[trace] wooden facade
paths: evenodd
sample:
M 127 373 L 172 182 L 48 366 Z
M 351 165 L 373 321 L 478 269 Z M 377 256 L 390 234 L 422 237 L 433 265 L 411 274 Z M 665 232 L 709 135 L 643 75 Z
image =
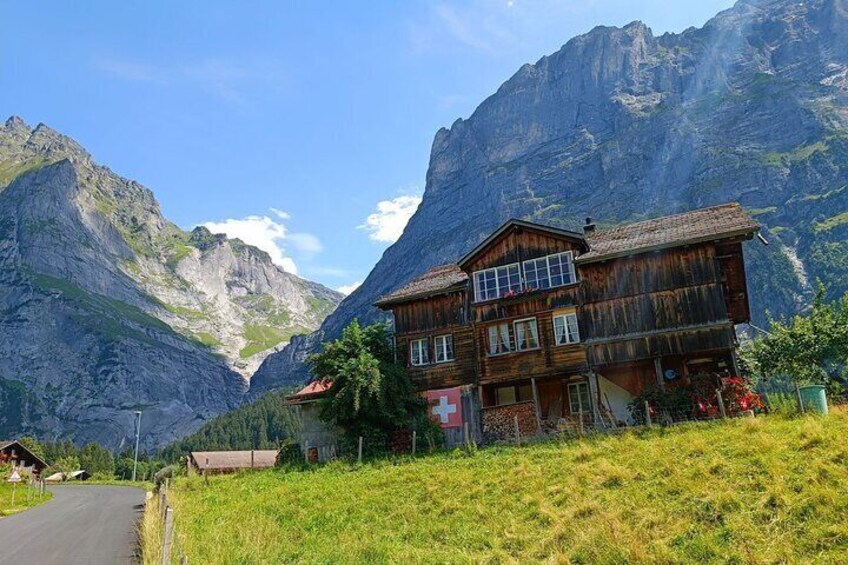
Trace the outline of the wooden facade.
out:
M 735 325 L 750 320 L 741 242 L 752 237 L 758 226 L 736 205 L 728 205 L 601 232 L 587 231 L 586 235 L 512 220 L 454 265 L 436 269 L 377 303 L 394 314 L 397 359 L 407 362 L 412 380 L 422 391 L 468 384 L 477 387 L 487 421 L 497 421 L 492 408 L 532 402 L 539 425 L 574 418 L 598 421 L 602 408 L 611 420 L 627 421 L 626 400 L 654 383 L 662 384 L 667 370 L 681 375 L 703 366 L 735 373 Z M 451 334 L 455 359 L 436 364 L 435 339 Z M 429 353 L 423 365 L 410 349 L 413 340 L 426 340 Z M 576 328 L 569 326 L 567 343 L 557 344 L 554 321 L 557 317 L 561 334 L 567 316 Z M 495 296 L 474 286 L 479 272 L 481 289 L 500 275 Z M 551 289 L 539 283 L 538 264 L 543 264 Z M 574 275 L 554 278 L 564 267 L 568 260 Z M 482 279 L 485 270 L 492 272 L 488 283 Z

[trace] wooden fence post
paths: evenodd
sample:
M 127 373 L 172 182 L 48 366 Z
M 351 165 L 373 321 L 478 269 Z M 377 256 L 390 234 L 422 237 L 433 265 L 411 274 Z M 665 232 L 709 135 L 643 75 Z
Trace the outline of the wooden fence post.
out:
M 795 385 L 795 389 L 799 408 L 800 411 L 803 415 L 806 411 L 805 408 L 798 383 L 796 381 Z
M 520 445 L 521 441 L 520 429 L 519 425 L 518 416 L 516 413 L 514 416 L 514 421 L 515 435 L 516 443 Z
M 413 457 L 416 453 L 417 443 L 417 430 L 413 430 L 412 437 L 412 453 Z
M 363 437 L 359 435 L 358 444 L 358 463 L 362 463 L 363 445 Z
M 463 427 L 463 439 L 466 450 L 470 449 L 470 439 L 469 426 L 469 422 L 465 421 Z
M 717 400 L 721 416 L 723 419 L 727 417 L 726 410 L 721 391 L 722 390 L 718 389 L 716 391 Z
M 166 510 L 165 526 L 162 553 L 162 559 L 161 561 L 162 565 L 169 565 L 171 551 L 173 532 L 173 510 L 169 506 Z
M 652 421 L 650 411 L 650 407 L 648 401 L 645 401 L 644 404 L 646 421 L 646 425 L 650 427 L 652 425 Z

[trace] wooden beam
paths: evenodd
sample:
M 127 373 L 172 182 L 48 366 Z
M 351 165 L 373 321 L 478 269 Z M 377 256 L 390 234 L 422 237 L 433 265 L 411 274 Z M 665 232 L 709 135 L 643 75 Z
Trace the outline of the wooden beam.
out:
M 590 396 L 592 407 L 593 420 L 596 425 L 600 424 L 601 426 L 606 427 L 606 424 L 601 416 L 599 408 L 600 396 L 600 389 L 597 374 L 593 371 L 588 372 L 588 380 L 590 391 Z
M 531 383 L 534 401 L 535 414 L 536 418 L 537 426 L 537 432 L 541 432 L 542 429 L 541 424 L 541 410 L 540 406 L 538 393 L 535 378 L 531 378 Z
M 664 378 L 663 374 L 662 367 L 661 357 L 658 356 L 654 358 L 654 364 L 657 383 L 660 388 L 664 388 Z

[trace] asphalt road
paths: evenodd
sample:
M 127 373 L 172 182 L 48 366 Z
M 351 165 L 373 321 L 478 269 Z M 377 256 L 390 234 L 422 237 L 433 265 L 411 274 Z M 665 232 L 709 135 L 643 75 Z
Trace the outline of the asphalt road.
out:
M 133 562 L 137 542 L 136 527 L 142 513 L 145 494 L 142 490 L 134 488 L 105 486 L 66 486 L 51 487 L 53 499 L 37 507 L 0 520 L 0 565 L 18 565 L 27 564 L 50 565 L 54 564 L 67 565 L 115 565 Z

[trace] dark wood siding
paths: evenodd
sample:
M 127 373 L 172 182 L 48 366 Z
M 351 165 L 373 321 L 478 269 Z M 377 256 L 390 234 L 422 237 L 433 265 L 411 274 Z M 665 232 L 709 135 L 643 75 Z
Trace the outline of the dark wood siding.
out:
M 449 294 L 432 297 L 397 305 L 392 308 L 394 319 L 395 334 L 400 335 L 419 333 L 462 325 L 467 323 L 465 297 L 465 292 L 457 292 Z
M 574 251 L 576 257 L 580 248 L 580 242 L 565 238 L 559 238 L 551 234 L 539 232 L 522 228 L 517 228 L 512 231 L 505 233 L 495 241 L 485 250 L 479 254 L 464 268 L 470 274 L 477 271 L 497 266 L 520 262 L 530 259 L 567 251 Z
M 747 286 L 741 241 L 717 246 L 716 250 L 719 268 L 720 279 L 722 283 L 729 317 L 736 324 L 750 322 L 750 315 Z
M 488 328 L 491 323 L 477 325 L 477 347 L 480 358 L 480 382 L 498 382 L 535 377 L 564 376 L 587 369 L 585 350 L 581 344 L 559 346 L 555 345 L 552 320 L 553 311 L 535 313 L 539 335 L 540 349 L 492 356 L 488 356 Z M 508 323 L 529 316 L 519 316 L 501 321 Z
M 470 384 L 474 384 L 476 380 L 477 364 L 473 330 L 470 324 L 424 333 L 396 336 L 396 350 L 399 362 L 404 363 L 408 368 L 409 377 L 419 390 L 424 390 Z M 455 361 L 437 364 L 432 362 L 435 358 L 434 345 L 434 337 L 451 333 L 453 337 Z M 409 342 L 414 339 L 427 338 L 429 346 L 430 364 L 418 367 L 410 366 Z
M 545 291 L 536 291 L 530 294 L 473 305 L 474 318 L 477 323 L 483 323 L 501 319 L 531 316 L 537 313 L 562 308 L 578 306 L 580 293 L 579 284 L 575 284 Z
M 727 282 L 741 270 L 733 254 L 729 258 L 717 255 L 717 247 L 710 243 L 686 248 L 678 248 L 579 267 L 583 296 L 579 314 L 589 362 L 594 366 L 681 354 L 694 354 L 734 348 L 735 340 L 732 323 L 748 308 L 737 300 L 729 301 L 727 294 L 728 283 L 735 288 L 739 281 Z M 723 266 L 728 260 L 728 270 Z

